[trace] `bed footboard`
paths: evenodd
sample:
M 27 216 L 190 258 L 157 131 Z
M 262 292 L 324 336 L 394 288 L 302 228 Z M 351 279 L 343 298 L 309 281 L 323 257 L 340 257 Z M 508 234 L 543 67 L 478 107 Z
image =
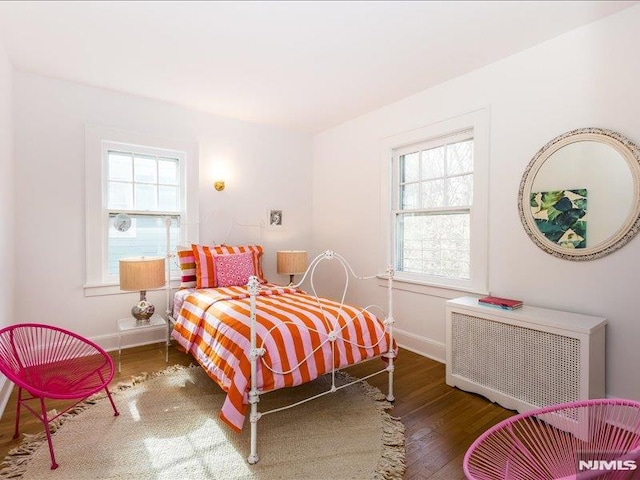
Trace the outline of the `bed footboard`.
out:
M 331 377 L 331 389 L 291 405 L 264 412 L 258 412 L 260 393 L 257 382 L 257 374 L 258 362 L 262 362 L 265 349 L 257 344 L 256 298 L 260 293 L 260 285 L 256 276 L 251 277 L 247 286 L 250 297 L 250 345 L 251 379 L 249 396 L 251 437 L 250 442 L 250 453 L 247 459 L 249 464 L 255 464 L 260 460 L 257 451 L 257 428 L 259 419 L 263 416 L 293 407 L 362 381 L 384 372 L 388 372 L 388 391 L 385 398 L 390 402 L 394 402 L 393 383 L 394 363 L 395 357 L 393 337 L 393 325 L 395 321 L 393 315 L 393 282 L 394 272 L 392 267 L 388 267 L 386 274 L 388 280 L 387 289 L 387 307 L 385 317 L 381 322 L 383 330 L 382 338 L 388 338 L 388 349 L 380 355 L 386 362 L 386 367 L 365 377 L 337 387 L 335 381 L 336 366 L 332 364 Z M 325 251 L 314 259 L 299 283 L 293 286 L 298 288 L 309 275 L 313 294 L 318 299 L 313 280 L 315 269 L 320 262 L 326 260 L 338 260 L 343 267 L 346 279 L 340 305 L 344 305 L 350 275 L 359 280 L 375 278 L 377 276 L 363 277 L 358 277 L 350 266 L 342 256 L 332 251 Z M 335 348 L 335 342 L 341 338 L 342 328 L 327 333 L 323 344 L 330 342 L 332 353 Z M 374 306 L 368 306 L 361 310 L 367 310 Z M 269 366 L 263 363 L 263 367 L 270 368 Z M 292 370 L 301 366 L 297 365 Z

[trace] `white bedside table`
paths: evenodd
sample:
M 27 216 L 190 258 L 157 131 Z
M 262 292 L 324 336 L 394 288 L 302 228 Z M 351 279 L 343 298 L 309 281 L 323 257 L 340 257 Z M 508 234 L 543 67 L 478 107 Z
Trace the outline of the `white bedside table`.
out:
M 158 314 L 154 314 L 150 319 L 150 323 L 141 324 L 137 324 L 135 318 L 131 317 L 121 319 L 117 321 L 118 335 L 118 371 L 121 372 L 121 337 L 127 335 L 145 330 L 153 330 L 166 329 L 167 333 L 165 344 L 165 361 L 168 362 L 168 347 L 170 343 L 170 331 L 171 323 Z

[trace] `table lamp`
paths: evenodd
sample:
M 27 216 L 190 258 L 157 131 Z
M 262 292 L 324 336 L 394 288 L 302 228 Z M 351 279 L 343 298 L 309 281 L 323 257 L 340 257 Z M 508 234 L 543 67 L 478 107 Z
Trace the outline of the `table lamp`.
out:
M 138 303 L 132 307 L 131 312 L 132 316 L 136 319 L 136 324 L 148 324 L 155 310 L 154 306 L 146 300 L 146 290 L 165 286 L 165 258 L 161 257 L 137 257 L 120 259 L 119 264 L 120 289 L 124 291 L 140 291 L 140 299 Z
M 290 275 L 290 285 L 293 284 L 294 274 L 301 274 L 305 272 L 307 267 L 307 251 L 291 250 L 286 251 L 277 251 L 277 270 L 278 274 Z

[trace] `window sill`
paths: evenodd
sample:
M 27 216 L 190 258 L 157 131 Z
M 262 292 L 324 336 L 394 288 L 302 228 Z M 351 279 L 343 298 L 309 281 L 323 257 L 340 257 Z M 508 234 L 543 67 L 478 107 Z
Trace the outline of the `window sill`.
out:
M 100 284 L 87 284 L 83 286 L 85 297 L 102 296 L 110 295 L 129 294 L 135 292 L 120 290 L 119 283 L 104 283 Z M 170 286 L 171 289 L 177 289 L 180 285 L 180 279 L 171 279 Z M 160 291 L 165 290 L 165 286 L 161 288 L 153 289 L 148 291 Z
M 456 298 L 463 294 L 488 295 L 488 291 L 483 291 L 457 286 L 451 286 L 398 278 L 394 276 L 393 283 L 393 288 L 399 290 L 448 299 Z M 378 286 L 384 287 L 388 287 L 388 280 L 386 276 L 378 275 Z

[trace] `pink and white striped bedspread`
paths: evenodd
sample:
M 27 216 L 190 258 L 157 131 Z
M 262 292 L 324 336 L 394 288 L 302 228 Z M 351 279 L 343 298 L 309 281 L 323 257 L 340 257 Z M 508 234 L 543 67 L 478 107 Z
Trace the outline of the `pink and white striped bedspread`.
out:
M 257 347 L 266 349 L 262 361 L 258 362 L 257 375 L 258 390 L 264 392 L 305 383 L 331 371 L 333 367 L 340 368 L 380 355 L 388 350 L 388 336 L 381 321 L 368 311 L 309 295 L 297 289 L 266 284 L 257 298 Z M 228 394 L 219 416 L 236 431 L 241 431 L 248 406 L 248 395 L 250 388 L 250 299 L 246 286 L 195 290 L 183 295 L 184 299 L 176 319 L 172 336 L 186 351 L 191 353 L 212 379 Z M 332 349 L 332 342 L 326 340 L 333 331 L 337 338 Z

